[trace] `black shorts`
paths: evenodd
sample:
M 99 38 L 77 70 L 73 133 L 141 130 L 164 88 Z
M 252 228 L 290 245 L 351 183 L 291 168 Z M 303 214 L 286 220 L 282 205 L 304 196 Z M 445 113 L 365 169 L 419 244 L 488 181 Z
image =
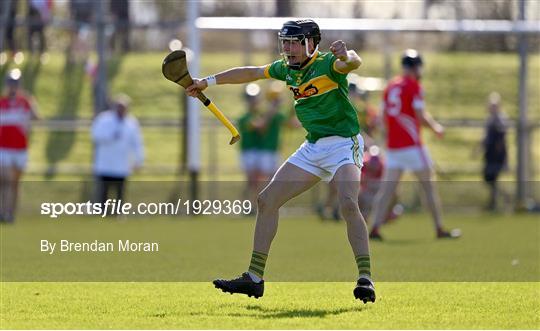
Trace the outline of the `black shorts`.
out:
M 494 182 L 497 180 L 500 173 L 504 167 L 504 164 L 496 163 L 489 163 L 485 165 L 483 173 L 484 179 L 484 181 L 490 183 L 490 182 Z

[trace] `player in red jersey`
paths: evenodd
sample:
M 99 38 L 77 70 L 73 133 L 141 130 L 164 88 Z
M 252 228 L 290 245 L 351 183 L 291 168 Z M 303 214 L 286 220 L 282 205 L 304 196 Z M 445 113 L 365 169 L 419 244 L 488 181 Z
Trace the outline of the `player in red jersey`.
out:
M 359 206 L 362 213 L 367 218 L 371 213 L 374 199 L 381 186 L 383 178 L 384 167 L 385 163 L 384 159 L 380 153 L 380 148 L 376 145 L 372 144 L 363 155 L 363 164 L 361 182 L 361 188 L 358 200 Z M 384 223 L 390 223 L 400 216 L 403 212 L 403 206 L 397 202 L 397 196 L 394 194 L 391 199 L 391 207 L 386 215 Z
M 441 139 L 445 131 L 443 126 L 436 122 L 424 108 L 423 91 L 419 82 L 422 75 L 422 58 L 417 51 L 410 49 L 404 52 L 402 59 L 402 66 L 403 74 L 390 81 L 384 92 L 383 101 L 383 113 L 386 130 L 387 149 L 383 183 L 375 198 L 374 207 L 374 219 L 370 237 L 374 239 L 382 239 L 378 229 L 383 223 L 403 171 L 407 170 L 412 171 L 419 181 L 426 196 L 426 200 L 434 221 L 437 238 L 452 238 L 459 237 L 459 230 L 447 231 L 443 228 L 439 199 L 434 187 L 432 165 L 428 152 L 421 140 L 420 130 L 421 124 L 429 127 Z
M 30 126 L 30 120 L 38 118 L 33 100 L 20 89 L 20 83 L 21 71 L 18 69 L 12 69 L 6 78 L 6 92 L 0 98 L 0 213 L 0 221 L 11 222 L 14 220 L 18 193 L 19 181 L 26 166 L 27 160 L 28 133 Z

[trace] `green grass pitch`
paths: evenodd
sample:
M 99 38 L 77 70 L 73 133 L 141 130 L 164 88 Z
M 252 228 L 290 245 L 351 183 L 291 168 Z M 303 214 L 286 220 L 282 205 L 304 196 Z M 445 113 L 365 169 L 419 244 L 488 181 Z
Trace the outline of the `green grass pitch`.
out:
M 540 286 L 535 283 L 377 283 L 379 299 L 375 304 L 363 304 L 353 301 L 351 283 L 269 283 L 264 297 L 258 300 L 241 296 L 219 293 L 208 283 L 2 283 L 2 328 L 79 329 L 266 329 L 484 329 L 538 329 L 540 321 Z
M 119 222 L 112 220 L 98 221 L 91 218 L 66 218 L 54 221 L 38 218 L 19 220 L 18 224 L 0 227 L 2 243 L 2 282 L 0 286 L 0 329 L 9 329 L 251 329 L 540 329 L 539 225 L 534 215 L 499 215 L 471 213 L 446 215 L 447 224 L 464 229 L 464 237 L 457 241 L 438 241 L 434 239 L 429 218 L 424 214 L 408 214 L 383 230 L 388 242 L 372 243 L 373 267 L 378 297 L 376 303 L 366 305 L 353 299 L 355 267 L 342 223 L 320 222 L 314 217 L 287 217 L 282 220 L 268 263 L 266 293 L 260 300 L 238 295 L 230 295 L 214 289 L 210 281 L 213 277 L 229 277 L 243 271 L 249 258 L 253 219 L 185 218 L 142 218 Z M 135 274 L 129 281 L 107 282 L 32 282 L 10 281 L 24 278 L 11 270 L 17 269 L 34 278 L 47 272 L 34 256 L 24 253 L 10 255 L 9 251 L 35 236 L 54 239 L 51 224 L 67 231 L 56 235 L 67 237 L 76 228 L 80 236 L 111 238 L 118 236 L 139 238 L 156 236 L 151 229 L 159 229 L 164 248 L 159 259 L 149 259 L 134 273 L 152 272 L 157 281 L 139 283 Z M 109 260 L 100 265 L 78 265 L 71 271 L 76 275 L 99 273 Z M 129 270 L 134 261 L 124 257 L 119 264 L 122 270 Z M 166 246 L 174 238 L 176 245 Z M 176 280 L 169 278 L 170 274 L 176 274 Z

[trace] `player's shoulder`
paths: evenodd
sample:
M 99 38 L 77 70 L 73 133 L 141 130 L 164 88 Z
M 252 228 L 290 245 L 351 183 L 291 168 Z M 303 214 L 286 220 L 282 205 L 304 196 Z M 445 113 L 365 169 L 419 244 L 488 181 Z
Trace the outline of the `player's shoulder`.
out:
M 279 77 L 285 75 L 285 73 L 287 73 L 289 69 L 284 59 L 282 57 L 281 59 L 277 59 L 274 61 L 264 66 L 264 73 L 267 78 L 272 77 Z
M 420 88 L 420 82 L 416 79 L 409 77 L 403 77 L 404 85 L 417 89 Z
M 23 104 L 27 107 L 30 107 L 32 100 L 32 96 L 26 93 L 23 92 L 17 95 L 18 101 L 19 102 Z
M 333 53 L 329 52 L 318 52 L 317 55 L 312 64 L 316 71 L 327 74 L 336 79 L 335 73 L 340 71 L 336 71 L 335 64 L 337 59 Z
M 138 126 L 139 125 L 139 121 L 135 115 L 131 114 L 127 114 L 126 116 L 126 120 L 129 121 L 130 124 Z
M 318 52 L 317 56 L 319 60 L 328 59 L 329 59 L 335 56 L 330 52 L 328 52 L 318 51 Z
M 412 78 L 403 76 L 397 76 L 393 78 L 387 83 L 388 88 L 390 88 L 396 86 L 400 86 L 403 88 L 408 89 L 412 88 L 417 90 L 420 86 L 420 82 Z
M 0 100 L 0 104 L 1 104 L 3 108 L 8 107 L 10 107 L 10 105 L 14 105 L 17 107 L 24 109 L 25 111 L 29 111 L 31 107 L 31 98 L 22 93 L 19 92 L 15 97 L 14 101 L 10 101 L 10 98 L 7 96 L 3 96 Z
M 403 76 L 395 76 L 390 80 L 389 85 L 401 85 L 405 83 L 405 80 Z
M 329 62 L 333 62 L 336 58 L 333 53 L 329 52 L 318 52 L 317 57 L 315 60 L 315 62 L 319 62 L 319 63 L 323 62 L 327 63 Z
M 268 64 L 265 66 L 271 66 L 275 68 L 284 69 L 288 68 L 288 67 L 284 59 L 283 58 L 279 58 Z
M 104 110 L 97 114 L 94 120 L 95 121 L 108 121 L 113 120 L 115 115 L 113 110 Z
M 385 90 L 389 90 L 393 88 L 394 87 L 399 86 L 403 84 L 403 77 L 400 76 L 396 76 L 392 78 L 387 82 Z

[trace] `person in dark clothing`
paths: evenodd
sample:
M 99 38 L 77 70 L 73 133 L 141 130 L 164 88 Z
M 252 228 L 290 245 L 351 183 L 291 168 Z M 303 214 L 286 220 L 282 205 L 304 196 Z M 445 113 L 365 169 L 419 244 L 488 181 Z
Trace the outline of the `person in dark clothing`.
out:
M 90 39 L 92 31 L 92 24 L 94 20 L 94 15 L 95 5 L 93 0 L 70 0 L 69 4 L 70 16 L 72 27 L 70 31 L 70 40 L 66 51 L 68 63 L 83 63 L 86 61 L 91 48 L 90 43 Z
M 489 113 L 485 126 L 485 134 L 483 142 L 484 156 L 484 163 L 483 174 L 484 180 L 490 188 L 490 196 L 488 204 L 488 209 L 495 210 L 496 208 L 498 193 L 497 181 L 500 173 L 507 167 L 507 148 L 506 144 L 507 122 L 507 118 L 500 106 L 501 98 L 497 92 L 493 92 L 489 95 L 487 108 Z
M 5 41 L 7 50 L 11 52 L 11 55 L 14 55 L 17 51 L 17 47 L 15 39 L 16 17 L 18 4 L 18 0 L 7 0 L 1 4 L 0 10 L 5 10 L 9 13 L 6 17 L 5 36 Z M 5 15 L 2 11 L 1 15 L 3 20 Z
M 129 51 L 130 47 L 129 37 L 130 29 L 129 1 L 130 0 L 115 0 L 110 2 L 110 11 L 114 24 L 114 32 L 111 38 L 111 48 L 114 52 L 119 48 L 119 52 L 125 53 Z
M 31 53 L 35 53 L 34 40 L 36 37 L 38 42 L 37 53 L 42 55 L 46 50 L 45 26 L 51 21 L 52 0 L 28 0 L 27 5 L 27 9 L 28 11 L 27 16 L 29 23 L 27 37 L 28 48 Z

